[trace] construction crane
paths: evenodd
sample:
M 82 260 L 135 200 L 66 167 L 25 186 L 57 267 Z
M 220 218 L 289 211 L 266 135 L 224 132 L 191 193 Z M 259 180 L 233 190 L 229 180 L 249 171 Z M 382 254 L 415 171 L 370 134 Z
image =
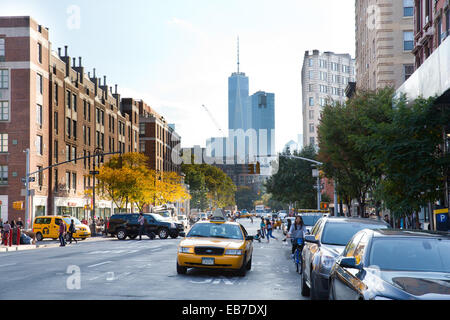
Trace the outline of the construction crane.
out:
M 208 114 L 208 115 L 222 135 L 225 136 L 225 133 L 224 132 L 217 121 L 215 119 L 212 114 L 209 110 L 205 105 L 202 105 L 202 106 L 206 111 Z

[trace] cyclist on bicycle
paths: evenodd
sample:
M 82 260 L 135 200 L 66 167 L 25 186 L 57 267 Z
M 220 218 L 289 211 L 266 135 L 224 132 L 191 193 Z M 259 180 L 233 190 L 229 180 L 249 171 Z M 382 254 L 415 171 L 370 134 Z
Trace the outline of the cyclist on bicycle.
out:
M 298 239 L 301 239 L 302 244 L 299 249 L 301 253 L 304 245 L 304 237 L 307 232 L 306 228 L 303 222 L 303 220 L 301 216 L 297 216 L 295 220 L 295 222 L 291 227 L 287 235 L 288 238 L 291 238 L 292 246 L 292 256 L 293 256 L 298 246 Z

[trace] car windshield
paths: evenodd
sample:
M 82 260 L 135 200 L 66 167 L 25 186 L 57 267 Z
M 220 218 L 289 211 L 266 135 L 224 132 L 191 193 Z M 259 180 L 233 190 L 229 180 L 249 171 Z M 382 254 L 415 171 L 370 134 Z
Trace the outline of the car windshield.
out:
M 352 237 L 358 232 L 364 229 L 385 229 L 388 227 L 383 224 L 370 224 L 351 222 L 336 222 L 328 221 L 325 225 L 321 241 L 324 244 L 346 246 Z
M 314 226 L 316 223 L 321 217 L 321 215 L 308 215 L 306 216 L 302 216 L 303 221 L 305 226 Z
M 63 218 L 66 223 L 70 225 L 71 224 L 71 220 L 74 220 L 74 224 L 77 225 L 82 225 L 82 223 L 76 218 L 71 218 L 65 217 Z
M 418 238 L 411 238 L 400 239 L 402 238 L 391 239 L 375 239 L 371 249 L 369 261 L 369 266 L 378 266 L 381 270 L 392 271 L 406 271 L 429 272 L 439 272 L 450 273 L 450 240 Z
M 235 239 L 242 240 L 243 236 L 242 232 L 239 226 L 235 225 L 227 224 L 203 223 L 194 225 L 186 237 L 209 237 L 216 238 Z

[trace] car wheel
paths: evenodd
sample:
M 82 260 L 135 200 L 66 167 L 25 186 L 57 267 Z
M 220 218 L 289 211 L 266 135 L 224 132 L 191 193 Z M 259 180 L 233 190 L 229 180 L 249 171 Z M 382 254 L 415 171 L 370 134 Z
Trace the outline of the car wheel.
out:
M 304 272 L 302 272 L 301 275 L 301 295 L 305 297 L 309 297 L 310 295 L 310 290 L 306 283 L 306 281 L 304 277 Z
M 168 230 L 165 228 L 161 228 L 158 233 L 159 238 L 162 239 L 167 239 L 169 235 Z
M 117 238 L 120 240 L 125 240 L 127 236 L 126 233 L 127 232 L 123 229 L 119 230 L 118 230 L 117 234 Z
M 246 275 L 247 268 L 247 264 L 245 264 L 246 256 L 244 256 L 244 261 L 241 267 L 238 271 L 238 276 L 243 277 Z
M 137 235 L 131 235 L 128 237 L 132 240 L 136 239 L 137 237 Z
M 177 261 L 177 273 L 181 275 L 183 275 L 187 273 L 187 267 L 180 266 Z
M 249 271 L 251 270 L 252 266 L 252 257 L 248 262 L 246 266 L 246 270 Z
M 39 231 L 36 235 L 36 240 L 38 241 L 42 241 L 43 240 L 43 236 Z

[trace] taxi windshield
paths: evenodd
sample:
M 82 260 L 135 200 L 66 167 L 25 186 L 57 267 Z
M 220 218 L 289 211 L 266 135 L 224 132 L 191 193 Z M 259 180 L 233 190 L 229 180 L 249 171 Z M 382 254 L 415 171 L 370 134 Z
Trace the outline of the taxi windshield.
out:
M 71 224 L 71 220 L 74 220 L 74 225 L 82 225 L 82 223 L 76 218 L 71 218 L 65 217 L 63 218 L 66 223 L 70 225 Z
M 232 239 L 243 240 L 243 235 L 241 230 L 238 225 L 226 224 L 204 223 L 194 225 L 186 237 L 200 237 L 217 238 Z

